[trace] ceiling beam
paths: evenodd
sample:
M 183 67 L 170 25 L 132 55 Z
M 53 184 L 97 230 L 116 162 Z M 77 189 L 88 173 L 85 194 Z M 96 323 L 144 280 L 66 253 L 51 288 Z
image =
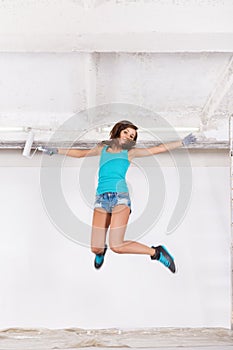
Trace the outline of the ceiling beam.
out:
M 29 34 L 12 34 L 0 35 L 0 52 L 41 53 L 53 53 L 84 52 L 90 53 L 99 52 L 126 52 L 165 53 L 188 52 L 200 53 L 201 52 L 233 52 L 233 33 L 172 33 L 166 32 L 160 33 L 155 31 L 146 33 L 127 32 L 123 33 L 91 33 L 69 34 L 52 34 L 48 33 L 44 35 L 38 34 L 33 36 Z
M 86 103 L 86 109 L 87 109 L 89 125 L 93 125 L 92 124 L 96 117 L 96 111 L 94 107 L 96 106 L 96 87 L 97 73 L 97 69 L 96 54 L 94 53 L 87 53 L 86 55 L 85 70 L 85 83 Z

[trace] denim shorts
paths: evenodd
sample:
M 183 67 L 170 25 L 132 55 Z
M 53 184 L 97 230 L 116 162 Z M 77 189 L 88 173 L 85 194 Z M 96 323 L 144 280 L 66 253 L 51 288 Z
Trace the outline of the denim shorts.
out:
M 94 206 L 94 210 L 96 208 L 101 208 L 105 209 L 108 213 L 112 213 L 112 210 L 115 206 L 120 205 L 125 205 L 129 207 L 130 209 L 130 214 L 131 212 L 131 201 L 128 192 L 107 192 L 102 194 L 96 195 Z

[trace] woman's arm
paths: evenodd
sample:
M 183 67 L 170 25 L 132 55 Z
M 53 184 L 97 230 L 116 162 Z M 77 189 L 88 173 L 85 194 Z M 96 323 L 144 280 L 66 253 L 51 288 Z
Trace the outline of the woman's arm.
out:
M 50 155 L 56 154 L 65 155 L 67 156 L 79 158 L 84 157 L 88 157 L 100 155 L 101 151 L 103 147 L 102 145 L 98 145 L 91 149 L 73 149 L 67 150 L 69 149 L 56 148 L 42 147 L 38 150 L 40 150 L 46 154 L 52 156 Z
M 187 146 L 192 143 L 195 143 L 197 140 L 195 136 L 191 134 L 188 134 L 183 140 L 171 142 L 152 147 L 148 148 L 136 148 L 129 151 L 129 160 L 131 160 L 136 157 L 142 157 L 149 156 L 169 151 L 178 148 L 182 146 Z
M 182 146 L 182 141 L 174 141 L 176 142 L 172 142 L 148 148 L 135 148 L 129 151 L 129 158 L 132 159 L 136 157 L 143 157 L 150 156 L 161 153 L 178 148 Z
M 97 146 L 91 149 L 73 149 L 69 150 L 65 149 L 58 149 L 58 154 L 64 155 L 72 157 L 80 158 L 84 157 L 88 157 L 100 155 L 101 151 L 103 147 L 99 145 L 97 145 Z

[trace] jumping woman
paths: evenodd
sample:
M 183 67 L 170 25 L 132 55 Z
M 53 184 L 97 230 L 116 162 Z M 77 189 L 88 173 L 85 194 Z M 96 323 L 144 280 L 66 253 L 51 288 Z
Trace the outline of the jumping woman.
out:
M 110 133 L 110 139 L 99 143 L 96 147 L 87 150 L 83 149 L 70 150 L 57 148 L 49 148 L 45 147 L 41 149 L 44 153 L 49 155 L 58 154 L 79 158 L 83 157 L 100 156 L 98 179 L 98 185 L 96 191 L 92 224 L 91 249 L 95 256 L 94 266 L 97 270 L 102 266 L 107 248 L 106 240 L 107 230 L 109 229 L 109 246 L 112 251 L 119 254 L 144 254 L 150 256 L 151 259 L 159 261 L 173 273 L 177 272 L 174 260 L 172 256 L 164 246 L 153 246 L 149 247 L 139 242 L 126 240 L 124 238 L 131 209 L 131 202 L 125 177 L 131 162 L 134 158 L 150 156 L 161 153 L 194 143 L 197 139 L 191 133 L 181 141 L 171 142 L 148 148 L 139 148 L 135 147 L 137 138 L 137 127 L 129 121 L 120 121 L 114 125 Z

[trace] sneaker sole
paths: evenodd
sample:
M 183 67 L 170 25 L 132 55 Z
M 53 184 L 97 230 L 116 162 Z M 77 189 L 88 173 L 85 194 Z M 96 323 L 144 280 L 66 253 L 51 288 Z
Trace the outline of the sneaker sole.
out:
M 165 246 L 161 245 L 163 246 L 161 246 L 172 259 L 175 267 L 175 271 L 174 272 L 172 271 L 168 268 L 171 272 L 171 273 L 176 274 L 178 271 L 178 269 L 175 262 L 174 258 L 170 253 L 170 251 L 169 253 Z
M 170 251 L 169 253 L 165 246 L 162 245 L 162 247 L 172 259 L 174 262 L 174 258 L 170 253 Z

